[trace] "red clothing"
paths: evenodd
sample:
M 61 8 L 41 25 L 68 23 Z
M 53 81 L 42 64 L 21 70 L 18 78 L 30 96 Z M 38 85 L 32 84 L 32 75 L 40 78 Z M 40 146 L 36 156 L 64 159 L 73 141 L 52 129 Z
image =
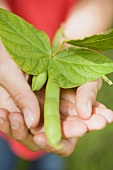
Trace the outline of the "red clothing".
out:
M 54 35 L 54 34 L 59 27 L 61 22 L 63 22 L 66 18 L 70 8 L 76 1 L 77 0 L 6 0 L 10 7 L 11 11 L 20 16 L 32 24 L 37 28 L 46 32 L 49 36 L 51 40 L 51 42 Z M 27 149 L 21 144 L 20 144 L 12 139 L 6 137 L 10 144 L 12 149 L 15 153 L 17 155 L 25 159 L 26 159 L 30 160 L 35 159 L 44 154 L 44 152 L 42 151 L 38 152 L 34 152 L 30 151 Z
M 46 32 L 49 36 L 52 41 L 52 37 L 53 39 L 54 34 L 59 27 L 61 22 L 63 22 L 66 18 L 68 12 L 70 8 L 76 1 L 77 0 L 7 0 L 10 6 L 12 11 L 16 14 L 20 16 L 32 24 L 37 28 Z

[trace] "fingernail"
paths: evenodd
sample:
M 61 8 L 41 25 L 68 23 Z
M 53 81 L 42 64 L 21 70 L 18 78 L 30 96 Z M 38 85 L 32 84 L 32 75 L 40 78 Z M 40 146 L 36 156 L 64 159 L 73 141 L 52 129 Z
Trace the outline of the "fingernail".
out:
M 29 109 L 25 109 L 24 108 L 23 113 L 25 120 L 25 122 L 28 128 L 30 128 L 33 122 L 33 117 L 31 111 Z
M 0 120 L 1 125 L 4 121 L 1 117 Z
M 15 119 L 10 119 L 12 129 L 19 129 L 20 125 L 19 122 Z

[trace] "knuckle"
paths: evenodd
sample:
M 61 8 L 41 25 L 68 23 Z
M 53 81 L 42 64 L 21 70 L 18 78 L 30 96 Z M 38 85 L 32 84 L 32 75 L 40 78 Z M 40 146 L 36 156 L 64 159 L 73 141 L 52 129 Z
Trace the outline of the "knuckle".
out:
M 23 105 L 23 101 L 25 97 L 24 95 L 23 95 L 19 92 L 17 93 L 13 96 L 13 99 L 17 105 L 17 107 L 19 107 Z
M 61 151 L 57 153 L 59 156 L 66 157 L 70 156 L 74 150 L 74 148 L 69 148 L 71 149 L 67 148 L 69 149 L 64 148 L 63 150 L 59 150 Z
M 13 137 L 18 140 L 20 141 L 24 141 L 27 137 L 28 134 L 26 133 L 22 134 L 24 133 L 13 133 Z
M 63 157 L 67 157 L 71 155 L 72 153 L 72 151 L 68 151 L 64 153 L 63 156 Z
M 10 132 L 10 130 L 7 126 L 6 128 L 0 128 L 0 131 L 6 134 L 7 136 Z
M 19 108 L 26 104 L 27 106 L 29 101 L 28 100 L 27 94 L 29 94 L 30 97 L 31 95 L 31 90 L 29 86 L 27 88 L 27 85 L 25 90 L 23 89 L 21 90 L 19 86 L 19 89 L 16 89 L 16 93 L 11 95 L 13 96 L 12 97 L 14 101 L 17 105 L 18 108 L 19 106 Z
M 18 136 L 13 134 L 13 136 L 15 139 L 20 141 L 24 139 L 23 136 Z
M 37 145 L 34 144 L 30 144 L 30 143 L 26 142 L 25 141 L 23 142 L 22 140 L 21 142 L 25 146 L 30 150 L 34 152 L 36 152 L 39 151 L 40 149 Z M 20 141 L 19 141 L 20 142 Z
M 7 72 L 11 69 L 12 70 L 13 68 L 13 70 L 18 68 L 18 67 L 10 57 L 9 59 L 5 60 L 3 60 L 0 64 L 0 72 L 2 73 Z
M 97 91 L 95 88 L 90 88 L 92 89 L 89 89 L 87 94 L 89 94 L 89 95 L 91 99 L 91 100 L 95 100 L 96 99 Z
M 33 147 L 29 146 L 27 148 L 32 151 L 35 152 L 39 151 L 40 150 L 38 146 L 37 147 L 35 146 L 36 147 L 32 146 Z

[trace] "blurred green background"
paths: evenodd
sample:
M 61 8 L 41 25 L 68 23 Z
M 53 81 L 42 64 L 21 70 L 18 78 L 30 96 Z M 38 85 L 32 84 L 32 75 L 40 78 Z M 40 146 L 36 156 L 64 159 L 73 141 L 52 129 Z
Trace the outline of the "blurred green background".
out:
M 113 170 L 113 123 L 108 125 L 103 129 L 103 130 L 91 132 L 92 133 L 87 134 L 79 140 L 75 149 L 73 153 L 70 157 L 66 158 L 68 162 L 68 170 Z M 97 100 L 101 102 L 107 106 L 109 108 L 113 110 L 113 85 L 111 86 L 110 87 L 107 83 L 103 82 L 103 86 L 98 95 L 98 96 Z M 113 51 L 108 51 L 110 52 L 104 52 L 103 54 L 113 59 Z M 113 82 L 113 73 L 106 76 L 109 77 Z

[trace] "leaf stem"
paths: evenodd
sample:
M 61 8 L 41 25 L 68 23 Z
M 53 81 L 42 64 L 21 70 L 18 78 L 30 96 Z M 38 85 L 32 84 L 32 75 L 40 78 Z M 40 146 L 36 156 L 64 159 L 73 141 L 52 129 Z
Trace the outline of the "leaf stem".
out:
M 104 78 L 102 79 L 110 85 L 112 85 L 113 83 L 111 80 L 109 80 L 105 75 L 101 77 Z
M 64 42 L 63 40 L 61 44 L 60 44 L 52 55 L 53 59 L 55 55 L 60 51 L 62 47 L 66 42 L 66 40 L 64 40 Z

